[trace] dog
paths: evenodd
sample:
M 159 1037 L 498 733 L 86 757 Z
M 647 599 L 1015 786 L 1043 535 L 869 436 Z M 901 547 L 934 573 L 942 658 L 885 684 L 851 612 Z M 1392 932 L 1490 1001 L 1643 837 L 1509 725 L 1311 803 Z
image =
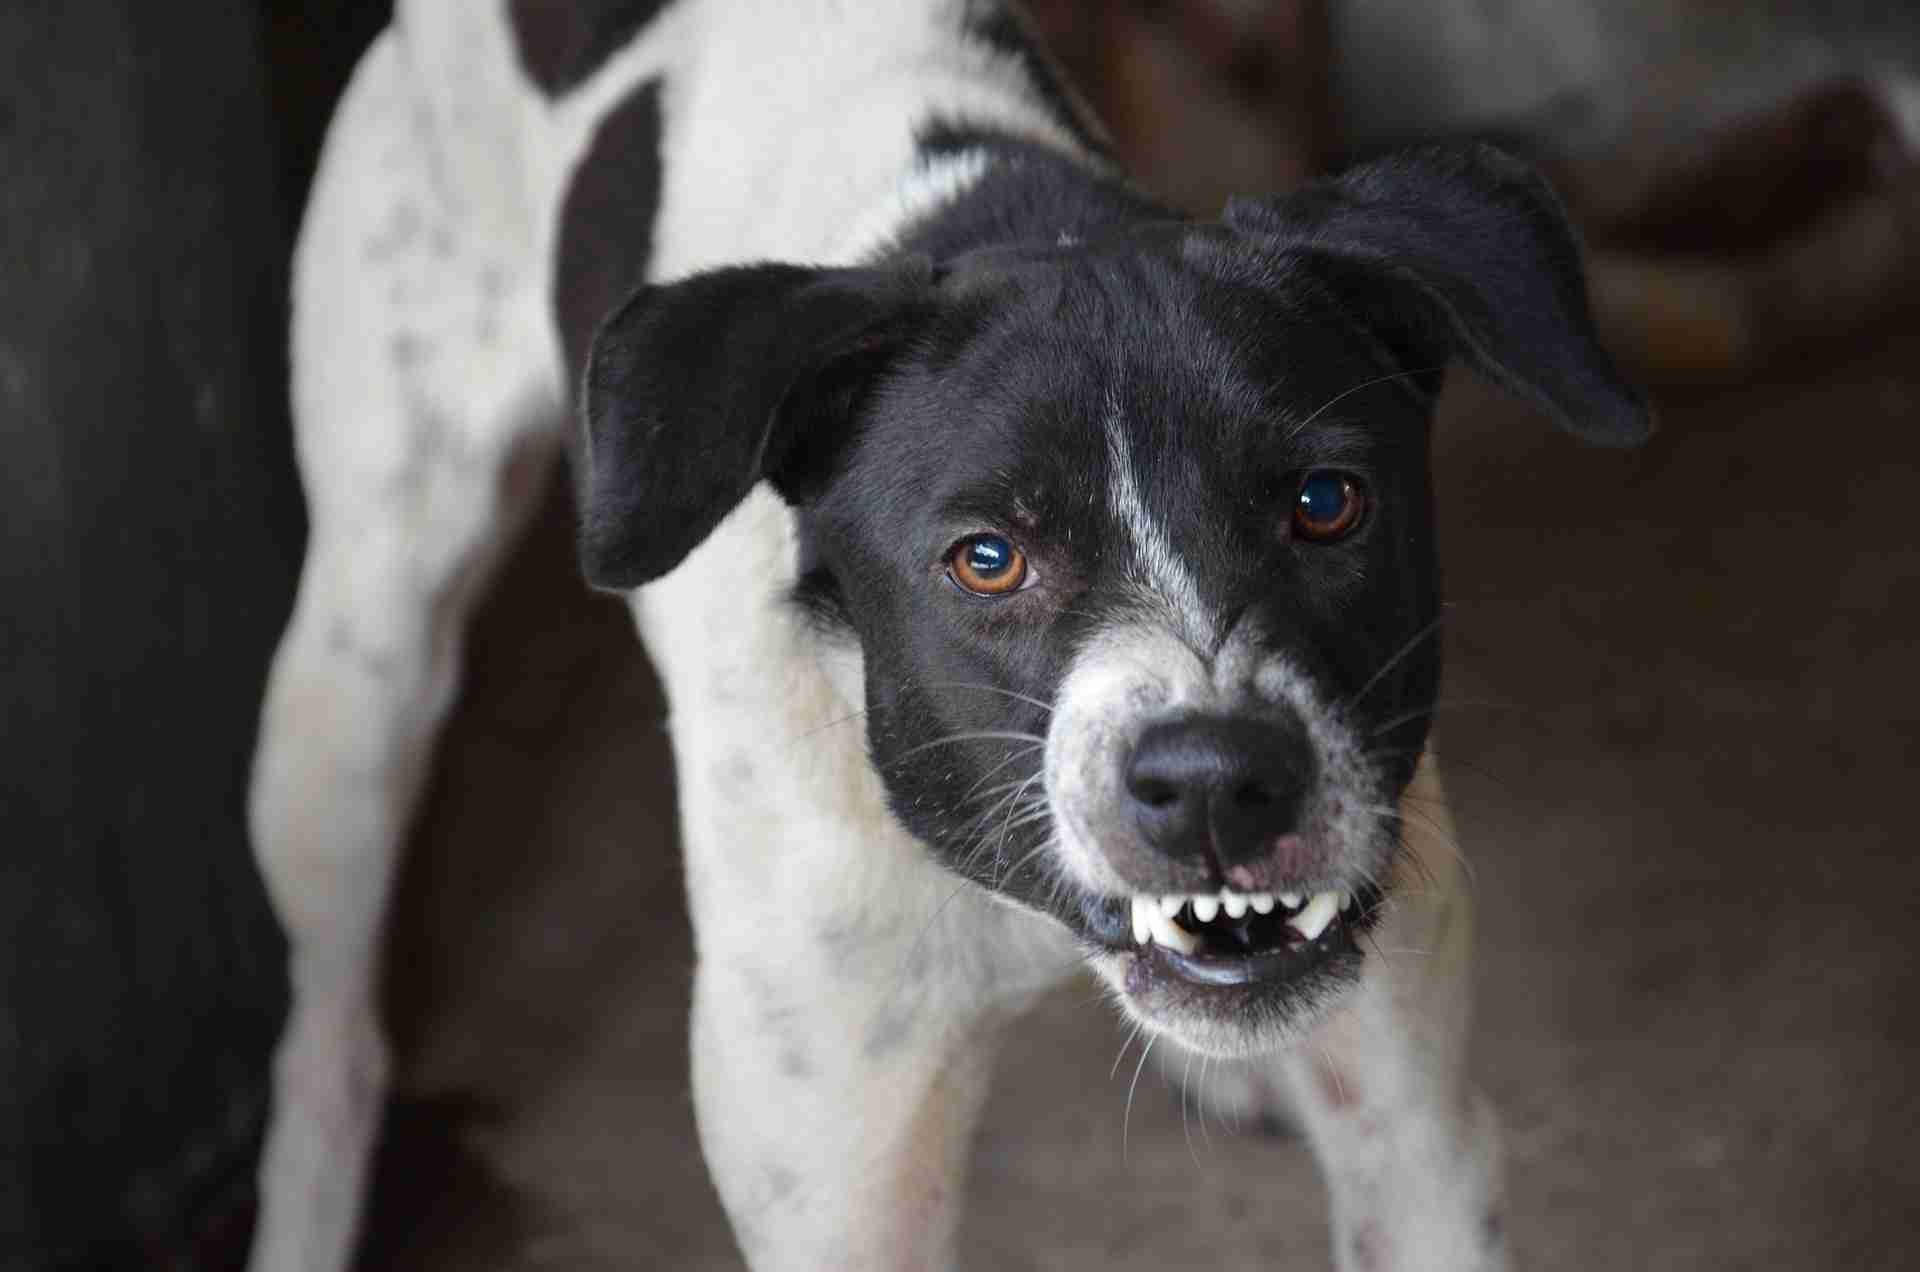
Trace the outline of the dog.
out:
M 1473 145 L 1388 156 L 1289 195 L 1233 201 L 1216 220 L 1182 219 L 1126 184 L 1103 136 L 1012 9 L 995 0 L 489 0 L 406 0 L 358 67 L 329 132 L 297 252 L 293 336 L 297 447 L 313 527 L 297 601 L 267 686 L 249 814 L 260 867 L 289 938 L 293 1005 L 277 1052 L 254 1269 L 340 1269 L 349 1259 L 389 1070 L 373 990 L 383 910 L 435 736 L 456 693 L 464 621 L 561 453 L 575 474 L 584 577 L 630 602 L 668 696 L 697 959 L 691 1042 L 699 1140 L 741 1249 L 754 1269 L 950 1268 L 963 1165 L 998 1037 L 1036 997 L 1085 964 L 1158 1046 L 1237 1061 L 1212 1098 L 1287 1110 L 1323 1162 L 1342 1269 L 1503 1268 L 1497 1120 L 1462 1075 L 1469 923 L 1427 735 L 1440 672 L 1427 432 L 1446 365 L 1459 359 L 1592 443 L 1637 443 L 1650 418 L 1594 338 L 1576 240 L 1552 192 L 1519 160 Z

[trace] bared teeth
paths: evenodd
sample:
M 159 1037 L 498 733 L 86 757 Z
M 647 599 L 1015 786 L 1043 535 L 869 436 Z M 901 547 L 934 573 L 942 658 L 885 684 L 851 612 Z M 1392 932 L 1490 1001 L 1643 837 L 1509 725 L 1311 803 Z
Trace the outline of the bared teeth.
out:
M 1180 928 L 1168 914 L 1164 913 L 1158 897 L 1135 896 L 1132 900 L 1132 927 L 1136 944 L 1145 944 L 1150 941 L 1184 953 L 1192 953 L 1199 948 L 1201 938 Z
M 1180 895 L 1136 896 L 1131 899 L 1131 922 L 1133 938 L 1138 946 L 1152 942 L 1190 955 L 1201 946 L 1201 937 L 1174 920 L 1183 911 L 1190 913 L 1189 924 L 1199 926 L 1213 922 L 1224 913 L 1228 922 L 1243 919 L 1250 911 L 1259 915 L 1272 914 L 1278 906 L 1294 912 L 1285 922 L 1308 941 L 1317 940 L 1341 913 L 1352 907 L 1354 898 L 1347 890 L 1328 890 L 1304 898 L 1298 893 L 1240 893 L 1226 888 L 1216 893 Z
M 1316 940 L 1326 929 L 1344 906 L 1347 894 L 1340 891 L 1328 891 L 1314 894 L 1298 914 L 1288 920 L 1288 925 L 1298 931 L 1309 941 Z

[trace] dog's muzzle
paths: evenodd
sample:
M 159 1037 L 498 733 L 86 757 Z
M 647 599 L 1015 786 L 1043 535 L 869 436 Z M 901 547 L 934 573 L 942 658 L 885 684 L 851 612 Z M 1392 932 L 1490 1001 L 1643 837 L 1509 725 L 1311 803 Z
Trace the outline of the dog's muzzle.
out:
M 1133 832 L 1106 846 L 1109 864 L 1126 880 L 1149 881 L 1124 902 L 1108 901 L 1110 924 L 1119 918 L 1111 909 L 1124 905 L 1127 925 L 1114 936 L 1130 935 L 1137 954 L 1160 972 L 1197 986 L 1240 986 L 1296 979 L 1334 955 L 1352 952 L 1352 935 L 1379 897 L 1372 889 L 1307 886 L 1331 874 L 1323 827 L 1308 825 L 1322 770 L 1309 731 L 1297 712 L 1284 705 L 1255 711 L 1188 713 L 1154 722 L 1142 731 L 1125 757 L 1116 791 Z

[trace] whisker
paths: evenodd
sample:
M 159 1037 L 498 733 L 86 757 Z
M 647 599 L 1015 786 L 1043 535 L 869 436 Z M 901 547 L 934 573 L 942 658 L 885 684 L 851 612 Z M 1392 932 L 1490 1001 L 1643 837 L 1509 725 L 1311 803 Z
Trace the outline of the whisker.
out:
M 1118 1067 L 1132 1043 L 1139 1035 L 1143 1027 L 1143 1021 L 1134 1020 L 1123 1042 L 1109 1073 L 1110 1082 L 1117 1072 Z
M 1206 1120 L 1207 1109 L 1205 1101 L 1207 1069 L 1213 1057 L 1202 1055 L 1199 1085 L 1200 1095 L 1196 1101 L 1199 1124 L 1204 1142 L 1211 1152 L 1212 1146 Z
M 872 713 L 867 709 L 861 709 L 825 722 L 805 730 L 789 739 L 789 745 L 797 745 L 826 731 L 864 718 Z
M 1507 710 L 1520 710 L 1521 704 L 1491 699 L 1478 699 L 1439 703 L 1398 716 L 1375 728 L 1367 737 L 1371 739 L 1425 716 L 1436 716 L 1443 712 L 1476 708 Z
M 968 741 L 1010 740 L 1044 745 L 1045 739 L 1037 735 L 1015 731 L 979 731 L 957 733 L 916 745 L 900 753 L 897 760 L 937 746 L 950 745 Z
M 982 798 L 1026 783 L 1027 778 L 1015 778 L 982 791 L 977 788 L 987 780 L 1036 748 L 1030 747 L 1017 750 L 985 774 L 966 792 L 960 798 L 960 803 L 965 803 L 977 798 Z
M 1194 1054 L 1190 1049 L 1186 1056 L 1186 1062 L 1183 1067 L 1181 1079 L 1180 1102 L 1182 1121 L 1183 1137 L 1191 1159 L 1198 1168 L 1201 1164 L 1192 1140 L 1188 1117 L 1188 1088 Z
M 1400 650 L 1379 667 L 1362 687 L 1343 704 L 1343 710 L 1350 710 L 1396 666 L 1401 662 L 1423 641 L 1439 629 L 1446 615 L 1444 611 L 1422 628 L 1403 645 Z
M 1123 1119 L 1123 1162 L 1126 1158 L 1129 1140 L 1130 1122 L 1130 1113 L 1141 1072 L 1159 1036 L 1155 1034 L 1150 1036 L 1144 1048 L 1129 1087 Z
M 957 688 L 996 693 L 1036 706 L 1051 714 L 1054 710 L 1053 705 L 1041 699 L 1003 687 L 972 682 L 920 682 L 927 688 Z
M 1335 395 L 1289 431 L 1282 442 L 1290 442 L 1315 421 L 1319 416 L 1342 400 L 1369 387 L 1394 380 L 1438 373 L 1444 371 L 1444 366 L 1421 369 L 1417 368 L 1380 376 L 1357 384 Z

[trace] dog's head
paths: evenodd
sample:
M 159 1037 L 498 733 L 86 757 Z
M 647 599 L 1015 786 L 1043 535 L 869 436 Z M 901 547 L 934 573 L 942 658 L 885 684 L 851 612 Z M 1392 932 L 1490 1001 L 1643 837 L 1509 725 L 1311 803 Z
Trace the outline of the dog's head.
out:
M 1439 678 L 1438 611 L 1426 435 L 1444 365 L 1458 356 L 1589 441 L 1626 445 L 1646 435 L 1647 412 L 1594 341 L 1575 240 L 1550 192 L 1530 170 L 1495 151 L 1433 150 L 1376 163 L 1282 200 L 1232 204 L 1219 224 L 1149 224 L 1082 243 L 994 249 L 935 264 L 915 258 L 857 270 L 754 265 L 639 291 L 600 331 L 587 374 L 583 557 L 592 582 L 628 589 L 672 569 L 763 478 L 798 508 L 804 546 L 796 598 L 861 647 L 871 755 L 898 819 L 956 871 L 1070 925 L 1136 1015 L 1216 1054 L 1269 1045 L 1353 974 L 1399 842 L 1398 804 L 1422 750 Z

